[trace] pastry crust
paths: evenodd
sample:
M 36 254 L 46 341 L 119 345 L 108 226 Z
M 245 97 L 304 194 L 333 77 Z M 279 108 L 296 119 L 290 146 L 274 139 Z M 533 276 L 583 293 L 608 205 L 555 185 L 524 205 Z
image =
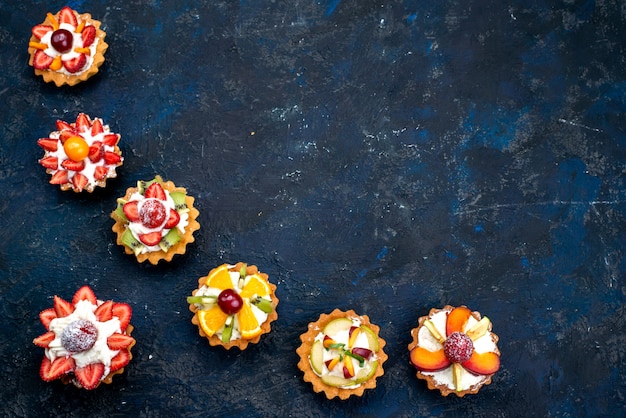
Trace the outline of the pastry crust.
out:
M 493 374 L 489 375 L 484 375 L 483 379 L 477 384 L 473 385 L 462 391 L 457 391 L 444 383 L 437 383 L 433 375 L 424 374 L 417 369 L 416 376 L 420 379 L 425 380 L 429 389 L 434 390 L 439 390 L 443 396 L 447 396 L 452 393 L 459 397 L 463 397 L 468 394 L 476 394 L 480 390 L 482 386 L 487 385 L 491 383 Z M 456 308 L 450 305 L 446 305 L 442 309 L 432 308 L 427 316 L 423 316 L 418 319 L 418 327 L 411 329 L 412 342 L 407 346 L 410 353 L 418 344 L 418 333 L 423 326 L 425 321 L 439 312 L 445 311 L 449 312 Z M 493 343 L 497 345 L 499 339 L 497 335 L 491 332 L 493 324 L 489 323 L 488 330 L 490 333 Z M 472 317 L 478 321 L 482 318 L 480 313 L 476 311 L 471 312 Z M 492 351 L 500 356 L 500 352 L 496 345 L 496 350 Z
M 388 358 L 387 354 L 383 351 L 386 341 L 380 337 L 379 332 L 381 328 L 371 323 L 368 315 L 357 315 L 353 310 L 343 311 L 336 309 L 329 314 L 321 314 L 317 321 L 308 324 L 308 331 L 300 336 L 302 343 L 296 351 L 300 358 L 298 364 L 298 368 L 304 372 L 304 381 L 311 383 L 316 393 L 324 392 L 325 396 L 329 399 L 337 397 L 344 400 L 352 396 L 362 396 L 365 390 L 375 388 L 377 384 L 376 379 L 384 374 L 383 364 Z M 339 318 L 358 318 L 362 325 L 366 325 L 375 333 L 378 338 L 379 347 L 376 355 L 378 359 L 378 363 L 376 371 L 369 379 L 362 383 L 358 387 L 350 388 L 344 388 L 336 387 L 325 384 L 317 374 L 313 370 L 309 358 L 312 347 L 316 337 L 324 328 L 329 322 Z
M 202 330 L 197 317 L 198 307 L 194 304 L 189 304 L 189 309 L 194 315 L 191 321 L 194 325 L 198 326 L 199 335 L 206 338 L 211 346 L 222 346 L 228 350 L 234 347 L 236 347 L 242 350 L 246 349 L 249 344 L 254 344 L 258 343 L 263 335 L 271 331 L 271 323 L 279 317 L 276 310 L 279 300 L 275 294 L 276 286 L 268 281 L 268 275 L 259 271 L 256 265 L 247 265 L 246 275 L 258 274 L 266 280 L 269 285 L 272 310 L 268 315 L 265 321 L 260 325 L 262 332 L 258 335 L 250 339 L 245 339 L 241 338 L 229 341 L 228 343 L 223 342 L 217 334 L 209 336 Z M 198 278 L 198 288 L 193 291 L 191 295 L 195 295 L 198 291 L 207 281 L 213 271 L 220 267 L 220 265 L 210 271 L 208 275 Z M 243 262 L 239 262 L 229 268 L 229 271 L 239 271 L 244 264 Z
M 195 199 L 187 194 L 186 188 L 180 187 L 176 187 L 172 181 L 164 182 L 160 176 L 155 176 L 156 180 L 161 183 L 162 188 L 170 192 L 181 192 L 186 194 L 185 203 L 189 209 L 188 216 L 188 224 L 185 228 L 185 231 L 178 242 L 169 248 L 167 252 L 162 250 L 136 254 L 131 249 L 122 242 L 122 237 L 125 231 L 128 221 L 117 216 L 114 210 L 110 215 L 116 222 L 111 228 L 117 235 L 116 241 L 118 245 L 123 246 L 126 254 L 136 255 L 136 259 L 141 263 L 147 260 L 151 265 L 156 265 L 160 260 L 171 261 L 175 254 L 185 254 L 187 244 L 194 242 L 193 233 L 200 228 L 200 224 L 196 220 L 199 215 L 199 211 L 193 206 Z M 127 189 L 124 199 L 129 200 L 133 193 L 138 192 L 138 187 L 132 187 Z
M 72 10 L 80 21 L 86 21 L 87 24 L 92 25 L 96 28 L 96 37 L 98 41 L 92 63 L 89 68 L 78 74 L 68 74 L 48 69 L 44 70 L 34 69 L 35 74 L 43 77 L 45 82 L 52 82 L 58 87 L 65 85 L 73 86 L 88 79 L 98 73 L 100 66 L 105 62 L 104 54 L 108 47 L 108 45 L 104 40 L 106 32 L 101 29 L 101 22 L 92 18 L 90 13 L 84 13 L 80 14 L 74 10 Z M 37 49 L 30 47 L 28 48 L 29 58 L 29 65 L 33 67 L 34 55 Z M 49 25 L 53 25 L 47 16 L 42 24 Z M 29 40 L 36 43 L 38 40 L 33 34 Z M 60 11 L 54 17 L 59 18 Z

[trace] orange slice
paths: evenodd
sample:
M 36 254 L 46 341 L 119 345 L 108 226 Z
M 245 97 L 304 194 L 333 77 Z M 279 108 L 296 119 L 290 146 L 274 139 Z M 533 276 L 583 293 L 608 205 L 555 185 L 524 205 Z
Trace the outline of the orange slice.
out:
M 206 286 L 208 287 L 217 288 L 221 290 L 233 288 L 233 284 L 230 275 L 227 264 L 224 264 L 211 271 L 206 281 Z
M 244 286 L 240 294 L 241 298 L 250 298 L 256 295 L 261 297 L 266 296 L 270 294 L 270 288 L 268 283 L 263 277 L 258 274 L 254 274 L 249 277 L 248 282 Z
M 197 315 L 200 327 L 209 337 L 214 335 L 225 323 L 228 315 L 221 310 L 217 304 L 208 310 L 201 310 L 197 311 Z
M 243 306 L 237 315 L 238 315 L 239 328 L 242 338 L 246 339 L 250 339 L 255 337 L 261 334 L 262 330 L 254 314 L 250 305 L 249 301 L 244 300 Z

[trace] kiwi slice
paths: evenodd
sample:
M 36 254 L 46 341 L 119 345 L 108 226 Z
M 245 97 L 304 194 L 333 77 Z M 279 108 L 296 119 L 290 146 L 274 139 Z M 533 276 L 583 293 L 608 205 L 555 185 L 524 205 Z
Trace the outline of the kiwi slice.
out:
M 181 236 L 177 228 L 173 228 L 163 237 L 159 243 L 160 248 L 165 252 L 166 252 L 173 246 L 181 240 Z
M 174 191 L 169 193 L 170 196 L 173 200 L 175 204 L 175 209 L 178 211 L 182 210 L 187 209 L 187 205 L 185 201 L 186 199 L 186 194 L 182 192 L 178 192 Z
M 130 230 L 126 229 L 122 235 L 121 239 L 122 243 L 128 247 L 137 255 L 139 254 L 144 246 L 140 241 L 135 238 Z
M 115 211 L 115 215 L 119 218 L 119 220 L 123 222 L 127 222 L 128 220 L 124 213 L 123 208 L 123 207 L 127 202 L 126 200 L 122 198 L 118 198 L 117 201 L 117 207 Z
M 148 181 L 141 180 L 137 182 L 137 185 L 138 191 L 140 194 L 144 195 L 146 190 L 148 189 L 150 185 L 158 181 L 157 180 L 155 177 L 155 179 Z

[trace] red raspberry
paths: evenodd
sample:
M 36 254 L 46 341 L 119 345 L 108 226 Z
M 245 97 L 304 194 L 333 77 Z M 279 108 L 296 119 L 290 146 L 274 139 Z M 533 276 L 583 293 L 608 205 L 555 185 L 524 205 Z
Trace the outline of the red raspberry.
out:
M 473 352 L 473 342 L 467 335 L 461 332 L 453 332 L 446 340 L 443 345 L 444 347 L 444 353 L 449 360 L 455 363 L 461 363 L 467 361 L 471 356 Z

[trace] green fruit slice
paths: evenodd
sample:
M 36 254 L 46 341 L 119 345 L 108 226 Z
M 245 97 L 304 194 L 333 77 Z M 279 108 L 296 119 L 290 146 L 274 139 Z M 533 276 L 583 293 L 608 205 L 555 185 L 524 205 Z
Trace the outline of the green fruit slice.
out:
M 362 383 L 366 381 L 374 375 L 378 367 L 378 363 L 377 359 L 372 361 L 365 362 L 364 367 L 356 374 L 356 378 L 354 382 L 356 384 Z
M 175 210 L 180 211 L 186 209 L 187 209 L 186 198 L 186 194 L 182 192 L 178 192 L 174 191 L 169 193 L 170 196 L 173 200 L 175 204 Z
M 135 238 L 130 230 L 126 229 L 121 237 L 121 242 L 133 251 L 136 255 L 140 254 L 144 246 L 140 241 Z
M 371 350 L 375 353 L 378 351 L 379 347 L 378 338 L 374 332 L 367 326 L 365 325 L 361 325 L 360 327 L 362 331 L 364 331 L 366 336 L 367 336 L 369 348 Z
M 165 252 L 166 252 L 173 246 L 180 241 L 181 237 L 179 232 L 177 228 L 173 228 L 163 237 L 159 243 L 160 248 Z
M 117 206 L 115 211 L 115 215 L 123 222 L 127 222 L 128 220 L 123 211 L 123 207 L 127 202 L 126 200 L 122 198 L 118 198 L 117 201 Z
M 141 180 L 137 182 L 137 184 L 138 192 L 143 195 L 144 195 L 146 190 L 148 189 L 150 185 L 156 182 L 157 182 L 156 177 L 155 179 L 148 181 Z
M 316 340 L 313 344 L 311 350 L 309 359 L 312 367 L 315 372 L 319 375 L 321 375 L 323 370 L 324 364 L 323 357 L 324 359 L 324 348 L 322 343 L 320 340 Z
M 337 387 L 347 387 L 355 385 L 355 381 L 351 380 L 335 375 L 322 375 L 321 378 L 322 382 L 330 386 Z
M 344 318 L 337 318 L 328 323 L 324 328 L 323 331 L 324 334 L 332 337 L 333 336 L 337 335 L 342 332 L 348 332 L 353 325 L 352 319 Z

